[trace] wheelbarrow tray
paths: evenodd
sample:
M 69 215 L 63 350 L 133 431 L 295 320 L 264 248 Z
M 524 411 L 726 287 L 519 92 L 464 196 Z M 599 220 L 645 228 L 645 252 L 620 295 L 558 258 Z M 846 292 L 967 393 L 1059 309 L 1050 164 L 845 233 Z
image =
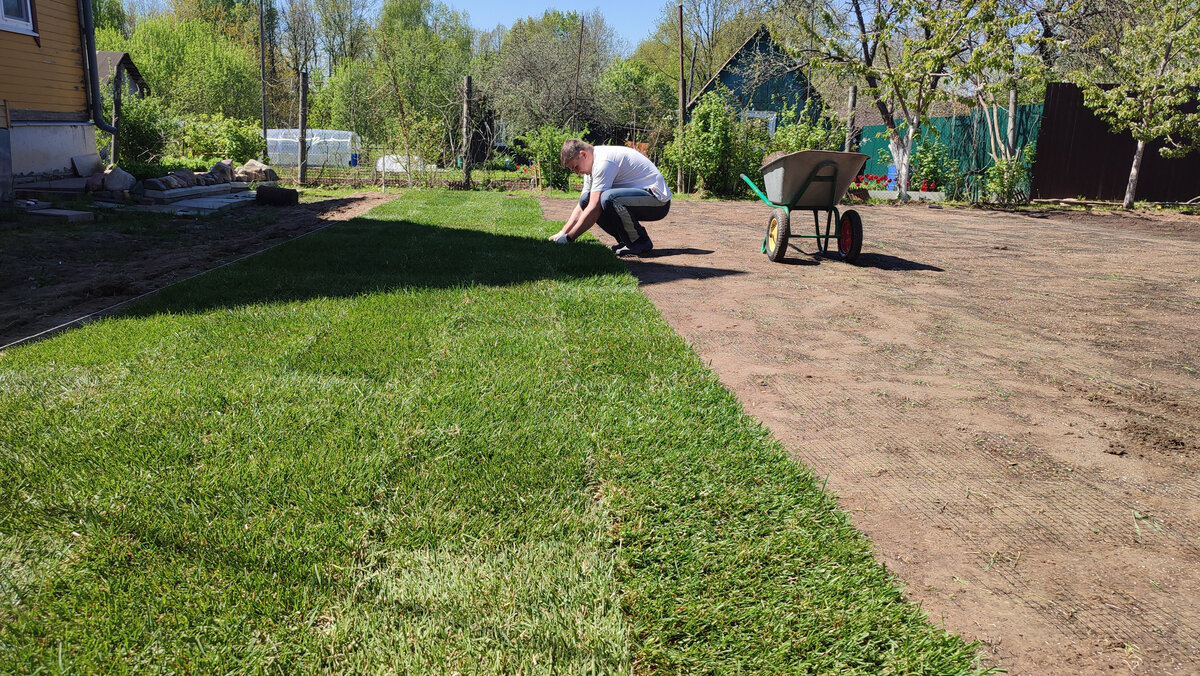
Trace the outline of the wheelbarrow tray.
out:
M 826 209 L 839 203 L 869 158 L 867 154 L 830 151 L 805 150 L 782 156 L 764 165 L 762 170 L 767 198 L 772 202 L 795 209 Z M 836 166 L 836 182 L 826 181 L 809 181 L 812 176 L 832 176 Z M 833 164 L 818 168 L 820 164 L 830 160 Z M 809 183 L 803 194 L 796 193 Z

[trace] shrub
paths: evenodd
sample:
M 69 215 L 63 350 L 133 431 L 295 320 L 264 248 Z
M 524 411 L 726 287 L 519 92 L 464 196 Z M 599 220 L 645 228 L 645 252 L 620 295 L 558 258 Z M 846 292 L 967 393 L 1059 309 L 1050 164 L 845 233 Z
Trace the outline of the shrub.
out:
M 787 107 L 780 116 L 774 137 L 771 140 L 770 148 L 772 152 L 780 151 L 789 153 L 805 150 L 832 150 L 839 151 L 843 148 L 845 135 L 832 112 L 824 106 L 819 111 L 811 98 L 799 112 Z
M 923 135 L 914 152 L 912 159 L 913 167 L 909 185 L 932 185 L 949 193 L 961 193 L 962 185 L 961 172 L 956 161 L 951 156 L 947 148 L 930 135 Z
M 127 161 L 120 161 L 121 167 L 139 180 L 157 178 L 178 170 L 207 171 L 216 160 L 210 161 L 203 158 L 173 158 L 167 157 L 155 162 Z
M 178 133 L 176 148 L 182 155 L 209 158 L 230 158 L 236 164 L 241 164 L 250 159 L 264 156 L 266 147 L 261 130 L 255 123 L 245 123 L 217 113 L 191 116 L 184 119 Z
M 996 160 L 986 171 L 983 191 L 994 201 L 1003 205 L 1013 205 L 1028 201 L 1030 186 L 1030 172 L 1032 159 L 1035 149 L 1031 146 L 1019 150 L 1014 158 Z
M 570 172 L 560 164 L 561 150 L 564 142 L 571 138 L 581 137 L 586 131 L 582 132 L 577 136 L 575 132 L 563 129 L 553 125 L 544 125 L 518 138 L 527 148 L 531 160 L 539 167 L 542 177 L 542 187 L 557 190 L 565 190 L 569 189 Z
M 711 91 L 703 96 L 692 112 L 692 120 L 685 126 L 682 143 L 677 139 L 668 144 L 663 153 L 663 172 L 668 177 L 675 176 L 680 165 L 684 168 L 685 173 L 696 178 L 704 191 L 721 196 L 735 196 L 745 194 L 748 189 L 738 174 L 757 175 L 770 142 L 766 130 L 759 120 L 738 120 L 737 111 L 729 104 L 724 91 Z
M 160 99 L 149 96 L 145 98 L 129 97 L 123 100 L 121 118 L 120 159 L 123 167 L 127 160 L 133 162 L 155 162 L 162 156 L 174 130 L 174 124 L 170 119 Z M 108 138 L 107 134 L 99 135 Z

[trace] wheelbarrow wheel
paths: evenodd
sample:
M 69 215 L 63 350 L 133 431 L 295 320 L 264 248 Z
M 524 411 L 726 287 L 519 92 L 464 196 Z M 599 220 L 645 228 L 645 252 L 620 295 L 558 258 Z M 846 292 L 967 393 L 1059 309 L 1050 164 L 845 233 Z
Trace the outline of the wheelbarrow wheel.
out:
M 779 262 L 783 260 L 786 252 L 788 240 L 790 235 L 789 214 L 787 210 L 782 208 L 775 208 L 770 214 L 766 239 L 766 254 L 771 262 Z
M 860 253 L 863 239 L 861 219 L 855 210 L 848 210 L 841 215 L 839 226 L 838 249 L 839 256 L 844 262 L 853 263 L 857 259 Z

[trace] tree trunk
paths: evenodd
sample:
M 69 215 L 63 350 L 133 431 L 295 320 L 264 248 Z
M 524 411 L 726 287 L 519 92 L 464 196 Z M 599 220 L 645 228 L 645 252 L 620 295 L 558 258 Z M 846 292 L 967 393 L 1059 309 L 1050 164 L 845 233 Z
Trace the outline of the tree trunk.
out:
M 1007 142 L 1006 146 L 1007 152 L 1006 159 L 1013 159 L 1016 155 L 1016 134 L 1017 100 L 1017 90 L 1015 84 L 1009 91 L 1007 134 Z
M 902 202 L 909 202 L 908 187 L 909 178 L 911 171 L 911 151 L 914 134 L 913 125 L 909 123 L 902 137 L 898 132 L 893 132 L 890 136 L 888 146 L 897 170 L 897 183 L 898 199 Z
M 1124 209 L 1129 210 L 1133 208 L 1135 194 L 1142 160 L 1145 147 L 1145 141 L 1138 140 L 1125 195 L 1122 205 Z
M 855 129 L 855 117 L 857 102 L 857 85 L 851 85 L 849 90 L 848 99 L 848 112 L 843 152 L 850 152 L 853 137 Z

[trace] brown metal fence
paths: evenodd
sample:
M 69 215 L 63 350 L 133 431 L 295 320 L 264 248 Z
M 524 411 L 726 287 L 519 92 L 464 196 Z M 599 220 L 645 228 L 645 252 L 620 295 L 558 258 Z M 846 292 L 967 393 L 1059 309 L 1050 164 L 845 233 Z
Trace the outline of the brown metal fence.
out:
M 1081 89 L 1069 83 L 1051 83 L 1047 87 L 1036 156 L 1033 164 L 1032 198 L 1082 198 L 1120 201 L 1124 197 L 1137 142 L 1128 134 L 1115 134 L 1084 105 Z M 1157 202 L 1185 202 L 1200 195 L 1200 152 L 1177 159 L 1165 159 L 1159 153 L 1160 143 L 1147 146 L 1139 176 L 1136 199 Z

